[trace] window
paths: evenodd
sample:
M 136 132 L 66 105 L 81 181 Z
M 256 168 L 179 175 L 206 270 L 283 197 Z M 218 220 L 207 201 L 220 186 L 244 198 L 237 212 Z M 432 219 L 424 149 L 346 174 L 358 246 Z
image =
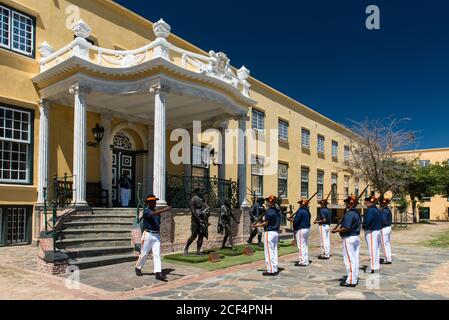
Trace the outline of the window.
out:
M 331 173 L 331 184 L 334 189 L 334 191 L 332 194 L 332 202 L 333 204 L 337 204 L 338 200 L 338 174 L 333 173 L 332 175 Z
M 344 161 L 349 161 L 350 159 L 350 147 L 348 146 L 344 146 Z
M 210 150 L 201 146 L 195 146 L 195 144 L 192 148 L 192 177 L 198 177 L 207 178 L 209 177 L 210 159 Z
M 253 156 L 251 162 L 251 186 L 252 194 L 256 195 L 257 196 L 263 196 L 263 160 L 257 157 Z
M 278 169 L 278 194 L 279 198 L 288 198 L 288 165 L 286 164 L 279 164 Z
M 31 217 L 32 207 L 26 206 L 0 206 L 0 246 L 4 245 L 8 245 L 27 244 L 31 243 L 31 238 L 32 234 L 31 231 L 32 221 Z
M 338 157 L 338 142 L 334 141 L 332 141 L 332 158 L 337 159 Z
M 310 147 L 310 131 L 308 129 L 304 129 L 303 127 L 302 132 L 302 137 L 301 139 L 302 143 L 302 147 L 309 149 Z
M 345 176 L 344 179 L 344 186 L 345 198 L 349 197 L 349 182 L 350 178 L 349 176 Z
M 19 109 L 2 106 L 0 104 L 0 182 L 8 183 L 31 184 L 32 180 L 31 169 L 32 141 L 31 137 L 33 116 L 32 112 Z
M 253 130 L 261 132 L 265 131 L 264 130 L 264 121 L 265 115 L 263 112 L 253 109 L 252 112 L 252 126 Z
M 324 197 L 324 171 L 318 170 L 317 175 L 317 187 L 318 195 L 317 195 L 319 200 L 323 199 Z
M 7 49 L 29 56 L 34 56 L 35 28 L 35 18 L 9 8 L 3 5 L 0 5 L 0 46 Z
M 359 178 L 355 178 L 355 196 L 357 196 L 358 198 L 360 191 L 360 180 Z
M 288 129 L 289 125 L 286 121 L 280 120 L 279 121 L 278 125 L 279 129 L 279 139 L 284 141 L 288 141 Z
M 430 208 L 428 207 L 420 207 L 419 210 L 419 216 L 420 220 L 430 220 Z
M 430 164 L 430 160 L 420 160 L 420 166 L 424 168 L 429 166 Z
M 317 140 L 317 149 L 318 153 L 324 154 L 325 150 L 325 140 L 324 136 L 320 135 L 318 135 Z
M 309 168 L 303 167 L 301 169 L 301 198 L 308 198 L 309 196 Z

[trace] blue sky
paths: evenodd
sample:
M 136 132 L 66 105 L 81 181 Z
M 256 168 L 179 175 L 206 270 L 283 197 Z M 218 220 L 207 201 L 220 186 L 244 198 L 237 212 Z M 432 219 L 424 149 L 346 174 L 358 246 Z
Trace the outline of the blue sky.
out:
M 336 121 L 348 125 L 351 120 L 362 120 L 367 117 L 382 118 L 392 115 L 398 118 L 411 118 L 407 125 L 409 129 L 418 131 L 417 148 L 449 147 L 449 6 L 449 2 L 444 0 L 413 1 L 409 0 L 349 0 L 339 1 L 331 0 L 223 1 L 195 1 L 193 6 L 187 1 L 143 1 L 115 0 L 121 4 L 152 21 L 162 18 L 171 24 L 174 33 L 205 50 L 223 51 L 228 54 L 233 65 L 237 67 L 244 65 L 250 69 L 253 76 Z M 381 13 L 381 30 L 369 30 L 365 29 L 366 7 L 373 4 L 379 6 Z

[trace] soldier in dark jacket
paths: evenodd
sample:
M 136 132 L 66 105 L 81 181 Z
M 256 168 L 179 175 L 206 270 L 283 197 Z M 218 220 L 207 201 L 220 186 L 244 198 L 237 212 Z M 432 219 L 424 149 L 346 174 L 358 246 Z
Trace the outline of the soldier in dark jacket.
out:
M 203 239 L 208 237 L 208 229 L 209 207 L 203 199 L 201 190 L 197 187 L 194 191 L 194 195 L 190 201 L 191 221 L 191 236 L 188 240 L 184 250 L 184 254 L 188 256 L 188 250 L 190 246 L 197 237 L 197 255 L 202 255 L 201 250 L 203 243 Z

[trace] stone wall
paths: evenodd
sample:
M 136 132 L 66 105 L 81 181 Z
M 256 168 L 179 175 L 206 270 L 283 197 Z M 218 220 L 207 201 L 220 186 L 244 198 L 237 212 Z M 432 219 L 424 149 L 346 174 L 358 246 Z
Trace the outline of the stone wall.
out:
M 172 209 L 171 211 L 163 214 L 161 221 L 161 250 L 163 254 L 182 252 L 191 233 L 191 212 L 187 209 Z M 235 244 L 245 243 L 249 236 L 250 228 L 250 224 L 248 208 L 242 209 L 234 209 L 233 214 L 239 223 L 238 225 L 234 220 L 232 224 Z M 223 235 L 217 234 L 217 229 L 219 214 L 219 210 L 212 210 L 209 219 L 209 236 L 207 240 L 205 238 L 202 249 L 206 250 L 218 247 L 222 245 Z M 133 242 L 136 250 L 140 250 L 140 241 L 141 234 L 139 230 L 137 224 L 132 231 Z M 196 250 L 196 242 L 194 242 L 190 248 L 190 252 Z

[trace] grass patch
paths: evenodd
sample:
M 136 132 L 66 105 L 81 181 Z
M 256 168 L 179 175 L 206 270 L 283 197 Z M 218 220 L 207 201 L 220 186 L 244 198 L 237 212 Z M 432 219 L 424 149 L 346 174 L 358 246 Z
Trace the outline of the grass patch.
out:
M 193 255 L 185 256 L 181 253 L 177 254 L 175 254 L 164 256 L 164 259 L 175 261 L 184 262 L 184 263 L 193 264 L 207 263 L 208 261 L 208 255 L 200 256 Z M 220 254 L 220 256 L 223 260 L 224 256 L 225 255 Z
M 255 251 L 254 255 L 250 256 L 239 255 L 237 256 L 223 256 L 221 261 L 214 263 L 209 263 L 207 260 L 207 256 L 205 257 L 206 261 L 198 262 L 194 263 L 187 261 L 183 259 L 170 259 L 169 258 L 170 262 L 182 265 L 192 266 L 206 270 L 211 271 L 223 269 L 238 265 L 248 264 L 257 261 L 264 260 L 264 253 L 262 247 L 262 251 Z M 282 256 L 298 252 L 297 251 L 297 248 L 291 247 L 289 243 L 289 246 L 280 247 L 278 251 L 278 255 Z M 178 255 L 164 256 L 164 260 L 168 258 L 166 257 L 180 256 Z M 247 245 L 241 245 L 237 246 L 242 248 Z M 180 254 L 183 258 L 189 258 L 191 256 L 185 257 Z M 196 258 L 193 255 L 192 258 Z
M 212 250 L 218 253 L 227 257 L 230 256 L 238 256 L 243 254 L 243 251 L 244 247 L 235 247 L 236 250 L 234 251 L 229 248 L 225 249 L 222 249 Z
M 439 248 L 449 248 L 449 231 L 446 231 L 448 232 L 440 233 L 437 238 L 434 239 L 427 242 L 426 244 L 429 246 Z

